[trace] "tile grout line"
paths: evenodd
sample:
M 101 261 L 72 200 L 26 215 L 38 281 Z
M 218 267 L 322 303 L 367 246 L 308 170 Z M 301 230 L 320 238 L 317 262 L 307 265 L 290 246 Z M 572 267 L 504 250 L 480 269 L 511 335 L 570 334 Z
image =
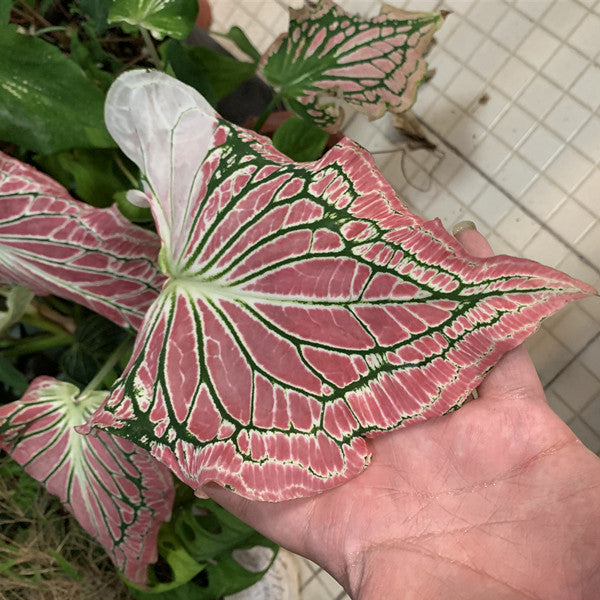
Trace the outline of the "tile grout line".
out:
M 555 238 L 568 249 L 581 261 L 587 266 L 593 270 L 596 274 L 600 275 L 600 268 L 584 255 L 575 248 L 562 236 L 550 227 L 537 215 L 525 206 L 514 196 L 504 188 L 488 174 L 479 167 L 468 157 L 463 154 L 460 149 L 440 135 L 424 120 L 420 116 L 415 115 L 420 124 L 439 139 L 446 147 L 473 169 L 488 183 L 524 212 L 528 217 L 534 221 Z
M 573 189 L 563 188 L 561 183 L 545 173 L 546 168 L 565 149 L 582 154 L 591 162 L 592 170 L 599 161 L 587 152 L 572 144 L 573 140 L 593 117 L 593 109 L 586 120 L 567 135 L 556 130 L 554 126 L 544 124 L 529 108 L 523 108 L 514 96 L 507 98 L 507 104 L 502 111 L 497 114 L 491 122 L 482 122 L 477 115 L 473 115 L 474 122 L 483 128 L 488 136 L 494 136 L 492 131 L 496 124 L 513 107 L 523 112 L 552 134 L 557 136 L 563 143 L 562 147 L 551 156 L 543 167 L 531 162 L 528 157 L 521 154 L 520 149 L 530 138 L 535 129 L 535 125 L 520 138 L 510 149 L 509 153 L 503 162 L 505 165 L 513 156 L 533 169 L 538 175 L 527 185 L 528 189 L 539 177 L 547 178 L 564 193 L 565 197 L 573 200 L 585 210 L 589 210 L 572 197 Z M 499 45 L 502 50 L 508 53 L 509 59 L 516 59 L 523 62 L 527 68 L 532 70 L 534 76 L 523 86 L 522 91 L 539 79 L 556 88 L 560 93 L 552 105 L 547 108 L 544 115 L 549 115 L 563 102 L 572 102 L 589 113 L 590 107 L 578 97 L 572 94 L 566 87 L 561 85 L 543 70 L 551 62 L 552 56 L 548 57 L 543 63 L 537 66 L 528 62 L 526 58 L 520 56 L 519 51 L 525 40 L 522 40 L 513 48 L 505 45 L 500 39 L 492 38 L 493 42 Z M 501 19 L 512 10 L 530 22 L 530 26 L 534 29 L 538 28 L 554 39 L 559 41 L 562 47 L 567 47 L 572 51 L 577 52 L 579 57 L 594 64 L 594 59 L 585 55 L 576 47 L 569 44 L 567 37 L 562 37 L 542 24 L 542 20 L 551 8 L 550 4 L 538 18 L 534 19 L 522 11 L 517 5 L 511 6 L 504 0 L 505 9 Z M 466 58 L 455 55 L 451 49 L 442 44 L 443 51 L 458 61 L 463 69 L 481 79 L 483 74 L 467 65 L 469 60 L 477 52 L 477 48 Z M 498 68 L 485 79 L 485 85 L 505 96 L 505 90 L 498 88 L 494 82 L 496 75 L 502 68 Z M 463 15 L 457 15 L 466 23 L 483 33 L 472 17 L 473 4 Z M 443 99 L 454 104 L 467 118 L 469 112 L 457 104 L 440 89 L 436 88 Z M 573 249 L 572 245 L 566 242 L 557 234 L 544 226 L 550 232 L 569 249 Z M 584 20 L 585 16 L 570 30 L 574 32 Z M 584 70 L 577 78 L 574 83 L 580 80 L 584 73 Z M 594 11 L 588 7 L 588 13 L 594 15 Z M 585 257 L 579 256 L 585 263 L 589 264 Z M 438 134 L 439 140 L 446 140 Z M 443 4 L 442 0 L 437 5 Z
M 600 338 L 600 332 L 597 332 L 586 344 L 569 359 L 567 363 L 560 368 L 548 382 L 548 383 L 543 386 L 545 392 L 574 362 L 578 360 L 583 353 L 594 343 Z M 579 411 L 574 414 L 578 415 Z

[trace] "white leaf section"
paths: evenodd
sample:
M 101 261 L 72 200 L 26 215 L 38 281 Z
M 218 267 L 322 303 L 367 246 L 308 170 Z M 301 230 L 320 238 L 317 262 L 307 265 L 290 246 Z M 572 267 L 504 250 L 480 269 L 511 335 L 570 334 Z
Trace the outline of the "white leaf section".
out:
M 171 249 L 170 255 L 176 257 L 180 255 L 182 241 L 178 235 L 189 217 L 191 206 L 195 206 L 202 184 L 201 166 L 211 145 L 216 123 L 217 114 L 207 101 L 194 89 L 163 73 L 156 71 L 134 70 L 121 75 L 111 87 L 107 95 L 105 110 L 105 119 L 108 130 L 127 156 L 139 167 L 146 177 L 146 191 L 163 201 L 161 206 L 157 203 L 152 206 L 158 230 L 165 245 L 169 245 Z M 165 148 L 165 140 L 169 140 L 170 148 Z

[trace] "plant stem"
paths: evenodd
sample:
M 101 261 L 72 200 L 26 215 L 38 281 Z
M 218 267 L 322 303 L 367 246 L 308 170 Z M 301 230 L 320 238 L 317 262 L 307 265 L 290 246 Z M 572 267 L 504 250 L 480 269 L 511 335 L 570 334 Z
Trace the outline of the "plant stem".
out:
M 3 351 L 3 357 L 14 357 L 39 352 L 53 347 L 69 345 L 72 341 L 72 336 L 65 332 L 58 334 L 40 335 L 22 339 L 12 343 L 8 349 Z
M 104 364 L 80 394 L 80 397 L 96 390 L 103 382 L 107 375 L 111 372 L 113 368 L 128 348 L 130 339 L 128 337 L 113 351 Z
M 140 31 L 150 58 L 152 62 L 156 68 L 162 71 L 164 70 L 162 62 L 158 54 L 153 42 L 150 34 L 148 30 L 143 27 L 139 27 Z
M 64 328 L 57 324 L 37 315 L 26 315 L 21 318 L 21 322 L 30 325 L 47 332 L 57 335 L 62 335 L 66 333 L 72 338 L 71 332 L 66 331 Z
M 274 109 L 281 100 L 284 93 L 280 92 L 275 94 L 259 117 L 254 127 L 254 131 L 259 133 L 262 127 L 271 113 L 272 113 Z
M 59 298 L 58 297 L 49 295 L 44 298 L 44 303 L 53 309 L 70 317 L 73 315 L 73 308 L 70 303 Z
M 19 4 L 22 6 L 22 11 L 13 6 L 13 10 L 33 20 L 35 28 L 40 25 L 44 28 L 51 28 L 55 27 L 24 0 L 20 0 Z M 66 34 L 59 29 L 55 29 L 49 31 L 62 47 L 66 49 L 70 49 L 70 40 Z
M 63 31 L 62 32 L 66 31 L 66 27 L 62 26 L 48 26 L 50 27 L 41 28 L 36 30 L 34 34 L 35 37 L 38 37 L 48 33 L 59 31 Z
M 125 165 L 122 160 L 117 151 L 114 154 L 114 158 L 117 165 L 125 176 L 127 178 L 134 188 L 138 189 L 138 182 L 133 175 Z

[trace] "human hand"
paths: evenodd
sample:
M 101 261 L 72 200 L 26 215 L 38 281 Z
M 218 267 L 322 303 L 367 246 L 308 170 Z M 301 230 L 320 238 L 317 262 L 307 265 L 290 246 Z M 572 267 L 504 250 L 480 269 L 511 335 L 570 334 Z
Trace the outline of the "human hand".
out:
M 284 547 L 310 558 L 331 573 L 355 599 L 390 598 L 498 599 L 512 598 L 597 599 L 600 586 L 600 459 L 588 451 L 548 406 L 539 378 L 525 349 L 520 347 L 506 354 L 478 388 L 479 398 L 466 404 L 460 411 L 371 439 L 372 463 L 361 475 L 334 489 L 312 497 L 272 504 L 246 500 L 216 485 L 205 486 L 205 491 L 223 506 Z M 475 231 L 465 230 L 456 235 L 470 254 L 486 256 L 492 253 L 485 239 Z

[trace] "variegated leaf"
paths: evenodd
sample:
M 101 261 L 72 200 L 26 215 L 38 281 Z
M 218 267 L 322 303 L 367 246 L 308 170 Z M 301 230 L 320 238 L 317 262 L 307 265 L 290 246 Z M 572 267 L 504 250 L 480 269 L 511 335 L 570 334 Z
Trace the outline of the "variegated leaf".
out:
M 380 16 L 369 19 L 348 15 L 331 0 L 320 0 L 315 5 L 307 3 L 301 10 L 290 9 L 290 23 L 288 33 L 279 37 L 261 58 L 260 66 L 269 83 L 280 90 L 289 107 L 301 116 L 332 132 L 340 127 L 342 115 L 335 99 L 340 98 L 373 118 L 379 118 L 387 111 L 398 113 L 408 110 L 415 101 L 417 88 L 426 74 L 426 64 L 422 57 L 431 45 L 435 31 L 441 26 L 444 16 L 440 13 L 414 13 L 388 7 Z
M 72 199 L 64 188 L 47 176 L 37 171 L 32 167 L 0 152 L 0 282 L 23 285 L 39 295 L 52 294 L 73 300 L 90 308 L 122 326 L 138 328 L 147 309 L 156 298 L 165 279 L 156 264 L 160 241 L 155 234 L 128 222 L 114 206 L 108 209 L 97 209 Z
M 145 451 L 131 442 L 102 431 L 85 437 L 75 431 L 101 403 L 107 392 L 93 392 L 81 395 L 75 386 L 47 377 L 40 377 L 33 382 L 21 400 L 0 407 L 0 449 L 6 451 L 52 494 L 56 495 L 87 532 L 103 546 L 117 567 L 130 579 L 140 585 L 146 583 L 146 566 L 157 559 L 157 535 L 162 522 L 169 519 L 174 497 L 173 479 L 168 470 Z
M 104 406 L 95 413 L 87 427 L 100 427 L 136 441 L 201 493 L 202 484 L 213 480 L 253 499 L 278 500 L 308 495 L 338 484 L 359 473 L 369 460 L 365 437 L 437 416 L 459 407 L 503 353 L 523 341 L 543 319 L 569 301 L 594 293 L 591 287 L 532 261 L 504 256 L 483 259 L 469 256 L 437 220 L 428 222 L 410 213 L 376 169 L 367 152 L 346 139 L 317 162 L 296 164 L 272 148 L 268 140 L 205 113 L 195 91 L 163 74 L 134 72 L 119 78 L 108 95 L 107 124 L 115 139 L 146 171 L 152 206 L 164 244 L 162 254 L 170 279 L 149 311 L 138 336 L 131 361 Z

